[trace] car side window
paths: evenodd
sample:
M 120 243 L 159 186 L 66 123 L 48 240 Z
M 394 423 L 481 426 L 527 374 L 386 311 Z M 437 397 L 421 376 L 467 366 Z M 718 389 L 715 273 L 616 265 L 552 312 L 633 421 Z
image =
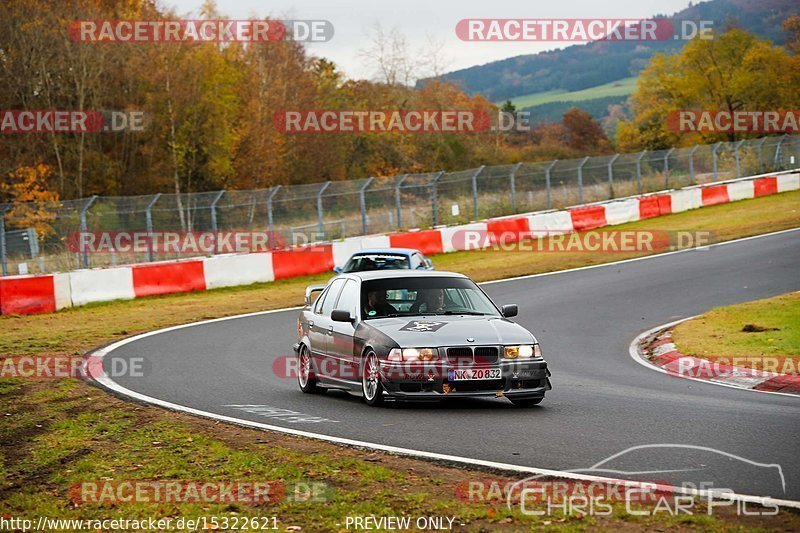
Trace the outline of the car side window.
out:
M 342 290 L 337 303 L 336 304 L 335 309 L 349 311 L 351 316 L 352 317 L 356 317 L 359 298 L 358 284 L 352 280 L 348 280 Z
M 323 290 L 320 294 L 315 301 L 313 308 L 313 312 L 318 315 L 321 311 L 321 307 L 324 300 L 327 294 L 327 290 Z
M 315 309 L 316 313 L 328 316 L 333 309 L 342 287 L 345 281 L 344 279 L 336 279 L 331 284 L 325 294 L 321 306 L 317 305 Z

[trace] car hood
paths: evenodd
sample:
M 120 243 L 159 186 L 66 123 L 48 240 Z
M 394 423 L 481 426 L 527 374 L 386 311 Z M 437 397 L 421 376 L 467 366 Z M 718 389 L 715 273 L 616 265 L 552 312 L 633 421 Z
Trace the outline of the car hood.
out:
M 528 344 L 536 342 L 535 337 L 523 327 L 504 318 L 475 316 L 421 316 L 419 317 L 397 317 L 369 320 L 364 323 L 378 330 L 389 337 L 401 347 L 435 347 L 473 345 Z M 471 343 L 468 338 L 474 339 Z

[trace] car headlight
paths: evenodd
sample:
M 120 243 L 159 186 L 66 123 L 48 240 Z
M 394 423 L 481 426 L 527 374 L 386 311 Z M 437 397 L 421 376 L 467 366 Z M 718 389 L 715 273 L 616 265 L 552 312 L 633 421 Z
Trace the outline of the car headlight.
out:
M 438 350 L 435 348 L 394 348 L 389 352 L 388 359 L 390 361 L 430 361 L 438 359 Z
M 504 357 L 507 359 L 525 359 L 542 356 L 541 350 L 539 344 L 528 345 L 508 346 L 504 347 Z

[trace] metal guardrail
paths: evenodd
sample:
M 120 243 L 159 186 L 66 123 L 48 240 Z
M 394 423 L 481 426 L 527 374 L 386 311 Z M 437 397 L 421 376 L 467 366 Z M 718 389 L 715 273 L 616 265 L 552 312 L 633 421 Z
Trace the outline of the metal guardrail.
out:
M 783 135 L 728 143 L 574 159 L 487 166 L 459 171 L 423 173 L 275 187 L 263 189 L 116 197 L 95 196 L 45 205 L 0 204 L 0 263 L 3 275 L 17 274 L 21 262 L 32 273 L 180 258 L 179 254 L 168 254 L 150 249 L 143 253 L 115 254 L 74 253 L 67 245 L 70 234 L 82 231 L 132 231 L 151 233 L 161 231 L 268 231 L 278 244 L 292 244 L 302 229 L 305 243 L 444 224 L 462 223 L 491 217 L 556 208 L 730 178 L 792 168 L 800 158 L 800 136 Z M 37 264 L 27 265 L 28 257 L 7 247 L 6 230 L 35 227 L 39 238 L 39 252 Z

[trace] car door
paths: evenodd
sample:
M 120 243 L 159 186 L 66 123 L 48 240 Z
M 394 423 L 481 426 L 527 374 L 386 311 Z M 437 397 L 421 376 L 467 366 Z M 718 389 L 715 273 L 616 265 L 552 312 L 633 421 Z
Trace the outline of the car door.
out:
M 349 381 L 357 381 L 360 377 L 358 371 L 357 362 L 355 357 L 354 344 L 355 323 L 331 321 L 332 331 L 328 346 L 328 355 L 340 373 L 340 378 Z M 360 298 L 359 285 L 355 280 L 350 279 L 345 283 L 334 309 L 348 311 L 352 317 L 358 319 Z
M 330 313 L 333 309 L 342 287 L 346 280 L 338 278 L 333 280 L 327 289 L 319 298 L 314 306 L 314 311 L 313 315 L 309 321 L 309 338 L 311 345 L 311 350 L 317 372 L 324 374 L 324 370 L 330 364 L 326 362 L 330 341 L 329 341 L 332 331 L 331 326 Z

